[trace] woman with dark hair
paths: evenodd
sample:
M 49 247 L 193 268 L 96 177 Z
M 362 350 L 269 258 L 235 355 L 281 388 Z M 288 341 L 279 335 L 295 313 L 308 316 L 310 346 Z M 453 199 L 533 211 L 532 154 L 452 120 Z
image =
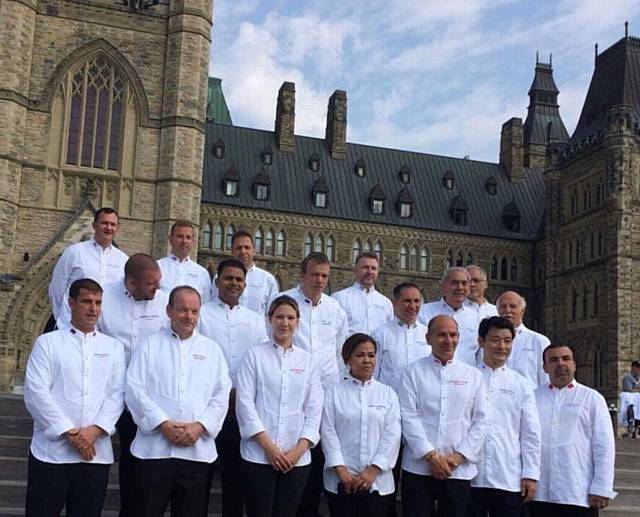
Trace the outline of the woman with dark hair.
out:
M 393 389 L 373 379 L 376 360 L 377 345 L 374 339 L 365 334 L 355 334 L 346 340 L 342 348 L 342 357 L 349 372 L 342 381 L 328 388 L 325 394 L 325 402 L 321 430 L 323 452 L 325 456 L 324 475 L 324 484 L 332 517 L 382 517 L 386 515 L 389 505 L 393 503 L 394 485 L 392 470 L 397 459 L 401 436 L 401 423 L 398 399 Z
M 298 305 L 293 298 L 285 295 L 277 297 L 271 304 L 268 313 L 273 339 L 248 350 L 237 374 L 236 399 L 236 412 L 241 438 L 240 451 L 242 459 L 241 472 L 246 481 L 246 503 L 248 517 L 294 517 L 310 471 L 310 448 L 318 443 L 323 400 L 323 390 L 316 364 L 310 353 L 294 345 L 294 336 L 300 317 Z

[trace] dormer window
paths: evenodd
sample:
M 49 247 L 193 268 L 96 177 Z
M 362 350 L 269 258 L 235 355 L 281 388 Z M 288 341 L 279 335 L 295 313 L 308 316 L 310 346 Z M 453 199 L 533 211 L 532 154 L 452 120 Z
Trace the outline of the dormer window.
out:
M 458 226 L 466 226 L 468 222 L 468 206 L 465 201 L 461 194 L 453 198 L 450 209 L 450 214 L 454 224 Z
M 447 169 L 443 175 L 442 182 L 443 180 L 443 185 L 446 189 L 451 190 L 453 190 L 455 182 L 454 180 L 454 176 L 453 172 L 449 169 Z
M 521 215 L 518 207 L 514 200 L 512 201 L 504 206 L 502 216 L 503 222 L 507 230 L 511 232 L 521 232 Z
M 319 192 L 315 192 L 314 195 L 314 205 L 317 207 L 322 208 L 326 208 L 327 204 L 327 194 L 325 193 Z
M 320 160 L 319 156 L 315 153 L 313 153 L 309 159 L 308 165 L 309 164 L 310 171 L 316 172 L 320 171 Z
M 366 166 L 363 160 L 359 158 L 355 165 L 354 170 L 355 173 L 357 177 L 363 178 L 366 174 Z
M 223 178 L 223 190 L 225 195 L 231 197 L 237 197 L 238 195 L 240 176 L 237 170 L 233 164 L 226 172 Z
M 397 201 L 397 205 L 398 213 L 401 218 L 410 218 L 412 215 L 412 208 L 414 201 L 412 196 L 408 188 L 404 187 L 399 193 Z
M 269 197 L 269 187 L 266 185 L 261 185 L 257 184 L 256 186 L 255 184 L 255 196 L 257 200 L 267 200 Z
M 229 180 L 225 180 L 225 195 L 227 196 L 234 197 L 238 195 L 238 181 Z
M 324 177 L 320 177 L 316 182 L 313 188 L 312 195 L 313 203 L 315 207 L 322 208 L 326 208 L 328 204 L 328 197 L 329 189 Z
M 399 173 L 399 178 L 401 182 L 402 183 L 406 185 L 410 182 L 411 172 L 411 170 L 405 164 L 401 169 Z
M 492 195 L 492 196 L 497 194 L 497 182 L 495 177 L 494 176 L 490 176 L 486 181 L 485 183 L 485 187 L 488 194 Z
M 378 215 L 379 215 L 383 214 L 384 210 L 384 201 L 379 199 L 372 199 L 371 202 L 371 210 L 373 214 Z
M 384 207 L 386 196 L 384 190 L 380 184 L 376 184 L 371 190 L 369 194 L 369 200 L 370 210 L 372 214 L 377 215 L 382 215 L 384 212 Z
M 261 157 L 264 165 L 268 166 L 272 165 L 273 161 L 273 152 L 270 146 L 263 150 Z
M 269 199 L 270 193 L 270 186 L 271 184 L 269 176 L 264 166 L 259 173 L 255 177 L 253 182 L 253 186 L 254 196 L 256 200 L 264 201 Z
M 411 204 L 402 202 L 400 203 L 399 204 L 399 212 L 400 217 L 404 218 L 408 218 L 411 217 Z
M 217 141 L 213 146 L 213 154 L 215 158 L 219 159 L 223 159 L 225 154 L 225 145 L 222 139 L 221 138 L 217 140 Z

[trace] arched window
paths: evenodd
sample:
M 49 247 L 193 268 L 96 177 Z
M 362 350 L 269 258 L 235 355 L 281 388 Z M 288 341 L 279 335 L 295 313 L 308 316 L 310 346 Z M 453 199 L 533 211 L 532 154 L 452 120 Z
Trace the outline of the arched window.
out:
M 284 256 L 285 254 L 285 236 L 283 232 L 279 231 L 276 238 L 276 256 Z
M 490 268 L 490 277 L 493 281 L 498 279 L 498 263 L 497 259 L 494 255 L 491 259 Z
M 518 280 L 518 262 L 517 260 L 514 256 L 511 261 L 510 278 L 511 282 L 517 282 Z
M 588 308 L 590 293 L 586 283 L 583 285 L 582 300 L 582 319 L 587 319 L 588 317 Z
M 602 231 L 598 231 L 597 250 L 597 256 L 600 257 L 603 255 L 603 247 L 604 243 Z
M 593 365 L 593 387 L 601 387 L 604 383 L 604 375 L 602 365 L 601 350 L 596 346 L 594 350 Z
M 268 230 L 265 237 L 264 253 L 268 255 L 273 255 L 274 253 L 274 236 L 272 230 Z
M 379 265 L 382 265 L 382 256 L 383 258 L 382 251 L 382 247 L 379 241 L 377 241 L 374 247 L 374 253 L 378 259 Z
M 210 249 L 212 246 L 212 233 L 211 226 L 209 222 L 208 222 L 204 225 L 202 233 L 202 244 L 203 248 Z
M 326 241 L 325 249 L 325 253 L 330 261 L 333 262 L 335 261 L 334 253 L 335 247 L 334 240 L 332 236 L 329 236 Z
M 420 256 L 419 270 L 422 272 L 428 272 L 429 256 L 428 250 L 426 246 L 421 247 Z
M 505 257 L 503 257 L 501 261 L 500 275 L 500 279 L 503 280 L 507 280 L 508 278 L 508 268 L 507 261 Z
M 368 253 L 372 252 L 371 251 L 371 244 L 369 240 L 366 240 L 364 244 L 363 252 Z
M 235 233 L 235 228 L 233 224 L 229 224 L 226 231 L 225 245 L 225 249 L 228 251 L 232 251 L 232 242 L 233 236 Z
M 448 251 L 445 258 L 445 269 L 449 269 L 449 268 L 453 267 L 454 263 L 453 258 L 453 254 L 451 250 L 448 250 Z
M 402 245 L 400 249 L 399 258 L 399 269 L 403 270 L 407 270 L 407 265 L 408 253 L 406 245 Z
M 261 229 L 257 228 L 254 235 L 254 241 L 255 253 L 260 254 L 264 253 L 263 252 L 263 234 Z
M 596 282 L 594 286 L 593 297 L 593 315 L 596 316 L 599 314 L 599 286 L 597 282 Z
M 591 188 L 588 184 L 584 187 L 583 194 L 583 210 L 587 210 L 591 209 L 592 203 Z
M 409 269 L 413 271 L 417 271 L 418 269 L 418 251 L 416 246 L 411 246 L 410 251 Z
M 577 318 L 577 310 L 578 294 L 577 290 L 574 285 L 573 287 L 572 285 L 571 300 L 571 320 L 575 321 Z
M 361 244 L 358 238 L 353 243 L 352 250 L 351 261 L 354 266 L 355 264 L 357 259 L 361 252 Z
M 575 248 L 574 252 L 575 260 L 575 265 L 579 265 L 581 261 L 580 252 L 580 242 L 578 238 L 575 238 Z
M 459 251 L 456 256 L 456 260 L 455 264 L 457 267 L 461 267 L 464 265 L 463 261 L 463 257 L 461 252 Z
M 589 259 L 591 259 L 595 258 L 595 236 L 593 232 L 590 232 L 589 241 Z
M 467 266 L 474 264 L 474 258 L 472 253 L 468 251 L 465 264 Z
M 304 249 L 304 255 L 305 257 L 312 253 L 313 246 L 313 239 L 310 233 L 305 236 Z
M 223 251 L 224 239 L 224 230 L 222 224 L 218 223 L 215 228 L 214 233 L 214 250 L 219 251 Z
M 314 251 L 317 252 L 323 252 L 324 250 L 324 240 L 322 236 L 323 235 L 317 234 L 314 240 Z

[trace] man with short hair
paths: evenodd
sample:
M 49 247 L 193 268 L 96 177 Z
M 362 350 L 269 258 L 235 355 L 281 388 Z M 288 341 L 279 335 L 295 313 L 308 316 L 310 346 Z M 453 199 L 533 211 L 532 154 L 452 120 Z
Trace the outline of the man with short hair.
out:
M 511 349 L 514 333 L 513 324 L 505 318 L 495 316 L 481 320 L 478 339 L 483 352 L 483 364 L 479 366 L 488 395 L 490 426 L 477 463 L 478 473 L 471 483 L 471 509 L 473 517 L 520 517 L 523 504 L 533 500 L 540 469 L 541 434 L 533 384 L 506 365 Z
M 26 505 L 27 517 L 56 516 L 66 507 L 66 515 L 70 517 L 100 517 L 107 489 L 109 466 L 114 460 L 111 438 L 124 404 L 125 366 L 124 348 L 120 342 L 97 331 L 96 324 L 101 311 L 102 287 L 96 282 L 89 278 L 76 280 L 72 283 L 67 298 L 71 315 L 67 328 L 44 334 L 36 340 L 27 365 L 24 390 L 24 402 L 34 420 L 33 433 L 29 454 Z
M 478 316 L 476 311 L 465 305 L 465 300 L 469 294 L 470 286 L 470 274 L 464 267 L 451 267 L 445 273 L 441 282 L 443 297 L 437 301 L 423 304 L 418 319 L 425 326 L 433 317 L 440 315 L 448 315 L 454 318 L 457 323 L 459 331 L 459 342 L 456 349 L 457 359 L 475 368 L 479 359 L 478 354 L 479 348 L 477 340 Z
M 479 322 L 486 317 L 498 316 L 497 308 L 486 299 L 485 294 L 487 287 L 488 289 L 487 273 L 484 269 L 476 265 L 469 265 L 466 268 L 470 276 L 470 288 L 468 296 L 464 304 L 477 312 Z
M 434 516 L 467 517 L 470 494 L 470 481 L 477 473 L 476 464 L 487 432 L 488 422 L 486 394 L 481 372 L 454 357 L 459 335 L 456 320 L 449 315 L 439 315 L 428 321 L 427 340 L 432 349 L 431 354 L 412 363 L 405 369 L 399 389 L 399 395 L 402 418 L 403 436 L 405 445 L 402 462 L 402 504 L 404 517 L 429 517 Z M 437 500 L 438 514 L 434 510 L 434 504 Z
M 168 239 L 171 246 L 171 253 L 157 261 L 162 275 L 160 289 L 169 294 L 174 287 L 188 285 L 198 290 L 204 304 L 211 299 L 211 280 L 209 274 L 205 268 L 190 258 L 190 254 L 196 242 L 194 236 L 194 225 L 187 221 L 179 220 L 172 225 Z
M 372 335 L 377 344 L 376 378 L 379 382 L 389 385 L 397 392 L 404 369 L 410 364 L 417 360 L 430 354 L 431 350 L 426 338 L 427 328 L 416 320 L 422 303 L 422 296 L 419 288 L 416 284 L 409 282 L 404 282 L 395 286 L 393 293 L 394 319 L 377 328 Z
M 575 381 L 576 362 L 573 349 L 567 345 L 559 343 L 547 346 L 543 352 L 544 368 L 550 379 L 550 383 L 538 387 L 535 393 L 542 431 L 541 473 L 534 500 L 531 504 L 531 517 L 596 517 L 601 509 L 606 508 L 616 494 L 613 490 L 615 451 L 613 427 L 605 399 L 598 392 Z
M 254 261 L 255 253 L 255 249 L 252 235 L 244 230 L 239 230 L 232 236 L 232 255 L 243 263 L 247 271 L 246 280 L 246 286 L 243 294 L 240 300 L 241 305 L 259 314 L 266 315 L 270 301 L 275 298 L 279 291 L 278 284 L 274 276 L 265 270 L 256 266 Z M 216 299 L 217 294 L 216 292 L 215 280 L 212 289 L 212 299 Z
M 122 278 L 124 271 L 124 266 L 128 258 L 126 254 L 116 247 L 113 242 L 120 227 L 118 213 L 110 207 L 103 207 L 96 211 L 93 224 L 94 238 L 90 240 L 73 244 L 66 248 L 60 257 L 54 269 L 48 291 L 50 301 L 54 317 L 58 328 L 65 328 L 69 326 L 71 316 L 67 299 L 70 285 L 77 279 L 88 278 L 95 280 L 103 287 L 110 283 Z
M 132 444 L 134 497 L 132 505 L 134 516 L 162 517 L 170 503 L 172 517 L 207 517 L 212 465 L 217 458 L 215 439 L 223 424 L 228 407 L 231 382 L 223 353 L 215 343 L 197 332 L 198 319 L 201 301 L 197 290 L 188 286 L 180 286 L 171 291 L 166 311 L 171 325 L 142 340 L 132 358 L 127 375 L 126 401 L 138 429 Z
M 235 391 L 237 371 L 247 350 L 268 340 L 263 316 L 240 305 L 239 300 L 245 288 L 246 269 L 243 263 L 235 258 L 222 260 L 218 266 L 216 278 L 217 298 L 203 305 L 199 319 L 199 332 L 219 345 L 226 359 L 232 384 L 229 407 L 224 424 L 216 440 L 216 444 L 220 458 L 222 490 L 222 517 L 242 517 L 243 513 L 242 479 L 238 468 L 241 462 L 240 451 L 240 435 L 235 413 Z
M 536 387 L 548 384 L 548 377 L 544 370 L 543 365 L 542 353 L 544 349 L 550 342 L 547 337 L 528 328 L 524 325 L 523 320 L 526 308 L 526 300 L 517 293 L 510 290 L 500 295 L 497 301 L 497 308 L 500 316 L 509 320 L 514 325 L 515 335 L 510 356 L 507 363 L 510 368 L 516 371 L 533 383 Z
M 313 252 L 301 261 L 300 285 L 281 294 L 290 296 L 297 302 L 300 312 L 298 328 L 294 338 L 295 344 L 311 353 L 318 365 L 323 387 L 339 381 L 339 371 L 337 355 L 348 335 L 348 320 L 345 312 L 337 301 L 324 293 L 329 280 L 330 264 L 328 257 L 321 252 Z M 311 451 L 312 461 L 311 472 L 297 511 L 297 517 L 317 517 L 322 487 L 322 473 L 324 458 L 321 448 L 316 445 Z
M 640 391 L 640 361 L 635 360 L 631 364 L 631 371 L 623 376 L 622 385 L 622 391 L 631 392 Z
M 349 321 L 349 335 L 360 333 L 371 334 L 376 328 L 393 319 L 393 306 L 389 299 L 376 290 L 375 286 L 379 273 L 379 259 L 374 253 L 364 252 L 357 257 L 354 269 L 355 282 L 350 286 L 334 293 L 332 297 L 337 300 L 346 313 Z
M 98 325 L 102 332 L 119 340 L 124 346 L 127 365 L 140 342 L 148 336 L 154 334 L 164 327 L 169 326 L 166 311 L 167 295 L 159 289 L 161 271 L 156 261 L 150 255 L 139 253 L 131 256 L 126 263 L 124 269 L 125 275 L 124 279 L 110 284 L 105 287 L 102 312 Z M 132 458 L 129 449 L 137 429 L 129 412 L 126 408 L 117 424 L 120 443 L 119 476 L 121 505 L 120 517 L 139 517 L 131 511 L 130 502 L 134 494 L 131 479 Z

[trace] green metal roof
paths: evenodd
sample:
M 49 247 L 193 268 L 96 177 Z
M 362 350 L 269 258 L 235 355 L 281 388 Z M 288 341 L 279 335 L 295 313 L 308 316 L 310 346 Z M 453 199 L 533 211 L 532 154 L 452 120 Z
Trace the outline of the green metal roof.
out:
M 207 121 L 212 121 L 220 124 L 233 125 L 228 107 L 223 93 L 221 84 L 222 80 L 214 77 L 208 77 L 208 90 L 206 116 Z

